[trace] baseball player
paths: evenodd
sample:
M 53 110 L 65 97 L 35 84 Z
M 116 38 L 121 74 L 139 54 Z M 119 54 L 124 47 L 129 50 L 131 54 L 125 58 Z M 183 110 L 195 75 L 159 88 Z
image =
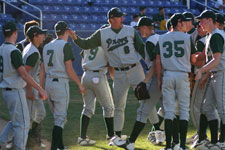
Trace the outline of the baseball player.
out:
M 48 100 L 50 107 L 52 113 L 54 118 L 54 127 L 52 133 L 52 137 L 51 150 L 65 149 L 63 142 L 63 129 L 66 122 L 67 112 L 68 107 L 69 103 L 69 77 L 78 84 L 81 93 L 85 93 L 85 89 L 78 78 L 72 66 L 72 62 L 74 59 L 73 51 L 72 47 L 67 41 L 70 35 L 70 30 L 67 24 L 62 21 L 60 21 L 55 24 L 55 31 L 57 38 L 46 45 L 43 50 L 43 63 L 41 66 L 40 82 L 43 87 L 45 82 L 45 88 L 49 96 Z
M 11 119 L 3 130 L 0 136 L 0 148 L 6 142 L 10 141 L 14 135 L 14 150 L 25 150 L 25 146 L 26 144 L 30 121 L 25 94 L 24 87 L 26 86 L 26 82 L 37 90 L 38 90 L 39 96 L 43 99 L 47 99 L 47 94 L 33 79 L 26 71 L 24 65 L 23 67 L 22 55 L 19 49 L 17 49 L 14 45 L 17 39 L 18 34 L 16 24 L 12 22 L 8 22 L 2 26 L 2 30 L 5 38 L 5 43 L 2 44 L 0 48 L 1 69 L 0 70 L 0 86 L 2 89 L 2 95 L 10 114 Z
M 225 63 L 224 61 L 225 55 L 224 51 L 225 47 L 224 40 L 225 42 L 225 35 L 223 31 L 219 30 L 216 26 L 216 16 L 214 12 L 208 10 L 204 10 L 198 17 L 195 17 L 200 20 L 200 25 L 202 26 L 203 30 L 207 31 L 209 33 L 206 38 L 205 54 L 213 53 L 212 54 L 212 60 L 202 67 L 196 70 L 196 75 L 195 79 L 198 80 L 202 77 L 202 73 L 210 71 L 212 75 L 211 75 L 208 88 L 206 93 L 205 102 L 202 108 L 203 113 L 206 114 L 206 115 L 209 125 L 211 133 L 211 143 L 207 145 L 209 148 L 216 147 L 220 147 L 221 149 L 225 149 L 224 143 L 225 129 L 225 123 L 224 108 L 225 106 L 223 105 L 224 97 L 223 91 L 224 91 L 223 87 L 224 83 L 224 75 Z M 218 118 L 214 116 L 216 116 L 216 107 L 219 114 L 221 121 L 221 133 L 220 138 L 218 143 Z M 209 76 L 210 73 L 205 74 Z
M 25 39 L 21 41 L 16 44 L 16 47 L 22 52 L 26 46 L 26 44 L 27 46 L 30 42 L 26 36 L 26 33 L 28 29 L 32 26 L 39 26 L 39 23 L 37 21 L 33 20 L 27 22 L 25 22 L 24 27 L 24 34 L 26 38 Z
M 139 105 L 136 121 L 134 125 L 133 129 L 129 138 L 125 140 L 121 140 L 117 138 L 114 138 L 113 141 L 115 145 L 126 149 L 133 150 L 134 150 L 134 144 L 137 138 L 143 129 L 146 123 L 148 118 L 149 118 L 153 125 L 155 129 L 156 144 L 163 143 L 164 139 L 162 131 L 160 131 L 159 122 L 158 124 L 159 121 L 156 110 L 155 105 L 158 101 L 160 98 L 160 92 L 157 87 L 157 77 L 156 79 L 154 75 L 155 65 L 154 67 L 155 61 L 154 63 L 155 56 L 154 49 L 158 40 L 159 35 L 154 33 L 154 25 L 153 20 L 148 17 L 141 17 L 138 22 L 137 26 L 140 33 L 141 33 L 142 37 L 147 38 L 146 42 L 145 55 L 145 61 L 147 66 L 148 72 L 146 75 L 145 79 L 142 81 L 149 85 L 147 85 L 151 97 L 150 100 L 146 100 L 140 101 L 140 107 Z M 153 118 L 157 118 L 156 119 L 152 119 L 149 117 L 149 113 Z M 156 117 L 153 117 L 155 113 Z
M 97 47 L 97 48 L 89 50 L 84 50 L 82 51 L 83 55 L 83 60 L 82 67 L 84 71 L 81 81 L 81 83 L 85 86 L 86 90 L 86 94 L 83 98 L 84 104 L 82 113 L 81 118 L 81 134 L 79 138 L 78 137 L 78 142 L 81 146 L 94 145 L 96 142 L 93 140 L 87 138 L 86 134 L 90 118 L 94 114 L 95 110 L 95 106 L 96 100 L 97 99 L 101 105 L 103 109 L 103 114 L 107 130 L 107 136 L 110 140 L 114 135 L 113 123 L 114 109 L 114 105 L 111 92 L 107 78 L 106 73 L 107 73 L 108 63 L 102 48 L 101 47 Z
M 144 44 L 137 32 L 133 27 L 129 26 L 123 25 L 123 17 L 125 14 L 121 12 L 119 8 L 114 7 L 109 10 L 107 15 L 110 26 L 103 29 L 98 30 L 90 37 L 86 39 L 79 38 L 73 31 L 73 38 L 75 43 L 81 48 L 86 49 L 95 48 L 101 45 L 110 64 L 114 69 L 113 97 L 114 99 L 115 110 L 114 121 L 114 130 L 116 135 L 120 136 L 123 128 L 124 122 L 124 114 L 126 103 L 127 96 L 130 85 L 134 88 L 138 85 L 137 84 L 144 80 L 145 77 L 143 69 L 139 61 L 141 59 L 141 55 L 144 59 Z M 144 126 L 140 121 L 138 126 Z
M 185 150 L 186 136 L 188 126 L 189 114 L 190 92 L 190 83 L 189 79 L 188 74 L 191 70 L 191 65 L 190 58 L 193 58 L 196 51 L 191 40 L 190 36 L 186 34 L 181 32 L 184 24 L 185 18 L 182 14 L 176 13 L 171 18 L 171 23 L 173 27 L 173 31 L 163 35 L 159 37 L 159 41 L 156 47 L 157 56 L 156 57 L 156 68 L 159 87 L 162 91 L 163 101 L 163 106 L 165 113 L 165 123 L 166 145 L 166 150 L 171 149 L 171 139 L 172 133 L 171 129 L 173 124 L 172 122 L 175 116 L 175 112 L 174 111 L 175 109 L 176 97 L 178 101 L 179 111 L 180 116 L 179 121 L 180 145 L 179 150 Z M 163 78 L 161 78 L 161 68 L 165 69 L 163 73 Z
M 29 39 L 30 43 L 26 46 L 22 53 L 24 61 L 25 67 L 26 69 L 36 82 L 39 83 L 40 68 L 41 60 L 41 56 L 39 51 L 38 48 L 43 43 L 45 36 L 46 31 L 45 30 L 41 30 L 38 26 L 32 26 L 27 30 L 27 34 L 26 34 Z M 31 148 L 36 146 L 40 148 L 41 146 L 41 136 L 40 138 L 41 132 L 41 122 L 44 118 L 46 114 L 46 113 L 43 101 L 38 98 L 37 91 L 34 89 L 28 84 L 27 83 L 26 90 L 27 102 L 30 116 L 32 125 L 32 128 L 29 132 L 29 134 L 27 144 L 27 149 L 31 149 Z

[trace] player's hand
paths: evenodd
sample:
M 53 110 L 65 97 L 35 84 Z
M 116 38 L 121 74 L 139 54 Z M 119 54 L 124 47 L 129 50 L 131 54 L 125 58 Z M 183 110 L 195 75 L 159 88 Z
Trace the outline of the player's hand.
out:
M 34 100 L 34 95 L 31 88 L 28 89 L 27 87 L 26 94 L 27 99 L 32 100 Z
M 203 89 L 208 80 L 210 74 L 208 75 L 209 74 L 205 74 L 199 83 L 199 89 Z
M 85 87 L 81 84 L 79 87 L 80 91 L 79 91 L 81 94 L 85 96 L 86 95 L 86 91 Z
M 196 73 L 195 80 L 199 80 L 202 76 L 202 73 L 200 69 L 197 69 L 195 73 L 195 75 Z
M 42 88 L 40 89 L 38 95 L 39 93 L 39 98 L 43 100 L 46 100 L 47 98 L 47 92 L 43 89 Z
M 78 39 L 77 38 L 76 32 L 71 30 L 69 32 L 69 36 L 74 40 Z

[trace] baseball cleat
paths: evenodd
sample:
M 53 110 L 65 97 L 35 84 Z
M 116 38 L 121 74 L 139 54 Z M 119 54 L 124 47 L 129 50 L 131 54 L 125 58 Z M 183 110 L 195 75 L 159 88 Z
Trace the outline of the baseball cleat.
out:
M 11 142 L 7 144 L 5 148 L 7 149 L 11 149 L 12 147 L 12 142 Z
M 116 146 L 123 148 L 127 150 L 134 150 L 135 148 L 135 144 L 130 142 L 128 138 L 125 140 L 122 139 L 117 136 L 114 136 L 112 139 L 112 141 L 115 145 Z
M 205 145 L 206 144 L 210 141 L 207 140 L 201 140 L 203 141 L 198 142 L 200 141 L 196 141 L 191 145 L 191 149 L 205 150 L 208 149 Z
M 92 140 L 87 137 L 85 138 L 87 139 L 84 139 L 80 137 L 78 137 L 78 144 L 81 146 L 92 146 L 96 144 L 96 141 Z
M 174 143 L 172 143 L 171 146 L 173 150 L 178 150 L 178 149 L 180 146 L 179 142 L 178 144 Z
M 41 143 L 41 148 L 46 148 L 46 145 L 43 143 Z
M 164 131 L 157 130 L 155 131 L 155 135 L 156 143 L 155 141 L 156 145 L 162 145 L 164 143 L 165 139 L 165 135 Z

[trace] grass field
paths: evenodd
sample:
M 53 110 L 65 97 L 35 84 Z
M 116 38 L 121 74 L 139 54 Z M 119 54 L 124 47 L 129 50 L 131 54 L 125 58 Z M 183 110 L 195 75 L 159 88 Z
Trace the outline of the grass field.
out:
M 74 83 L 70 83 L 70 90 L 71 96 L 70 103 L 68 111 L 68 121 L 65 127 L 64 132 L 64 142 L 66 146 L 74 150 L 120 150 L 120 148 L 110 147 L 105 139 L 106 135 L 106 132 L 102 115 L 102 111 L 99 104 L 96 105 L 96 113 L 92 118 L 88 130 L 88 136 L 97 141 L 97 144 L 93 147 L 82 147 L 77 144 L 77 139 L 79 136 L 79 132 L 80 128 L 79 126 L 80 116 L 83 104 L 81 95 L 78 92 L 78 87 Z M 136 111 L 138 107 L 138 103 L 133 94 L 131 89 L 129 92 L 126 110 L 126 118 L 123 133 L 124 134 L 129 136 L 136 118 Z M 146 140 L 148 133 L 151 129 L 150 123 L 147 123 L 144 129 L 135 144 L 136 150 L 158 150 L 164 146 L 155 146 Z M 42 136 L 47 140 L 51 141 L 51 134 L 53 126 L 53 118 L 50 112 L 47 102 L 45 102 L 46 109 L 47 115 L 43 123 Z M 0 118 L 7 120 L 9 120 L 9 115 L 7 110 L 2 100 L 0 100 Z M 190 137 L 195 132 L 192 127 L 191 123 L 189 124 L 188 137 Z

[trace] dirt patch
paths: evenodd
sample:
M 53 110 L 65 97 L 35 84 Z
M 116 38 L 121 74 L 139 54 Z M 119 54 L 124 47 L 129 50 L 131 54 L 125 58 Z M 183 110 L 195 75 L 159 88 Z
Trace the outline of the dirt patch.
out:
M 7 121 L 0 119 L 0 133 L 1 133 L 7 123 Z M 43 144 L 47 145 L 46 146 L 46 150 L 50 150 L 51 143 L 45 139 L 42 139 Z M 2 150 L 6 150 L 6 149 L 3 145 Z

